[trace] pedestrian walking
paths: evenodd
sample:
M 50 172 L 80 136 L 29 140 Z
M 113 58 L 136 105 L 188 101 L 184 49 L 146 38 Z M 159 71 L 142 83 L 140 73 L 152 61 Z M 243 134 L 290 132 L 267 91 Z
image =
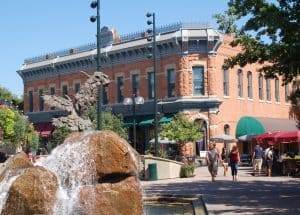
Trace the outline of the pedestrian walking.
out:
M 266 161 L 267 167 L 268 176 L 270 177 L 272 174 L 273 159 L 274 157 L 274 149 L 273 145 L 270 145 L 270 147 L 266 149 L 265 154 Z
M 212 182 L 214 182 L 217 175 L 219 162 L 219 154 L 216 148 L 216 144 L 214 143 L 210 143 L 209 146 L 209 151 L 207 151 L 206 158 L 206 160 L 208 165 L 208 169 L 210 173 L 212 178 Z
M 261 173 L 262 164 L 263 160 L 263 151 L 262 147 L 258 144 L 257 144 L 254 149 L 253 158 L 252 156 L 253 170 L 254 171 L 253 174 L 254 176 L 257 175 L 259 176 Z
M 221 155 L 223 170 L 224 168 L 224 176 L 228 175 L 227 174 L 228 168 L 228 155 L 227 148 L 225 147 L 223 147 Z
M 233 181 L 237 181 L 238 164 L 240 161 L 240 157 L 239 152 L 237 146 L 233 146 L 231 151 L 229 155 L 230 160 L 230 164 L 231 170 Z

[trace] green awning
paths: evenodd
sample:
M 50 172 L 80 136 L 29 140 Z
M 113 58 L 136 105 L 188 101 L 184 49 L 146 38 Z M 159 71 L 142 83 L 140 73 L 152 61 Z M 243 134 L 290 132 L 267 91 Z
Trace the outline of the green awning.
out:
M 169 117 L 165 116 L 161 118 L 159 122 L 160 123 L 168 123 L 172 121 L 172 117 Z
M 139 123 L 138 125 L 141 126 L 149 126 L 153 125 L 154 121 L 154 119 L 147 119 L 149 120 L 144 120 Z
M 236 131 L 236 138 L 237 138 L 244 135 L 256 135 L 265 133 L 265 129 L 263 125 L 260 121 L 253 117 L 246 116 L 241 118 L 240 119 L 237 124 Z

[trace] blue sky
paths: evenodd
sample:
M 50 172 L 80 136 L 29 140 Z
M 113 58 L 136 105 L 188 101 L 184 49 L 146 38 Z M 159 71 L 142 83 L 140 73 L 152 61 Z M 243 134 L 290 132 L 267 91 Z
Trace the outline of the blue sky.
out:
M 19 0 L 15 1 L 9 0 L 0 0 L 0 85 L 7 88 L 17 95 L 22 95 L 23 91 L 23 82 L 16 72 L 21 66 L 25 58 L 37 56 L 46 53 L 84 44 L 95 41 L 96 25 L 89 22 L 89 17 L 95 13 L 89 6 L 90 0 Z M 226 9 L 227 0 L 151 0 L 101 0 L 101 25 L 112 26 L 116 28 L 120 34 L 124 34 L 141 30 L 146 28 L 146 20 L 145 15 L 147 11 L 156 11 L 157 25 L 170 24 L 178 21 L 189 22 L 209 22 L 212 26 L 216 26 L 211 16 Z

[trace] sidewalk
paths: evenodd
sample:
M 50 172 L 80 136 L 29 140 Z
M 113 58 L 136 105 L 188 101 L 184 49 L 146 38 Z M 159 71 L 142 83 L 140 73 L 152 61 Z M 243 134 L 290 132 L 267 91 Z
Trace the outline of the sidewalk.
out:
M 172 179 L 156 181 L 143 181 L 142 183 L 145 194 L 202 194 L 203 196 L 210 214 L 241 214 L 277 214 L 300 215 L 300 178 L 276 177 L 254 177 L 250 175 L 252 169 L 247 167 L 240 168 L 238 178 L 238 182 L 232 182 L 229 168 L 229 177 L 217 176 L 217 181 L 213 183 L 206 167 L 201 167 L 196 169 L 195 173 L 196 173 L 195 177 L 183 179 Z M 224 168 L 219 168 L 219 176 L 222 172 Z

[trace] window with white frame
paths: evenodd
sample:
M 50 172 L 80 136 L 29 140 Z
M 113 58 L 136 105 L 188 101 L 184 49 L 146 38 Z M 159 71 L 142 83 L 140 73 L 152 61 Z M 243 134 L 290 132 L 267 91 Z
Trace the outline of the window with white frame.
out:
M 194 66 L 193 68 L 192 66 L 193 76 L 193 94 L 196 95 L 204 95 L 204 67 L 202 66 Z

